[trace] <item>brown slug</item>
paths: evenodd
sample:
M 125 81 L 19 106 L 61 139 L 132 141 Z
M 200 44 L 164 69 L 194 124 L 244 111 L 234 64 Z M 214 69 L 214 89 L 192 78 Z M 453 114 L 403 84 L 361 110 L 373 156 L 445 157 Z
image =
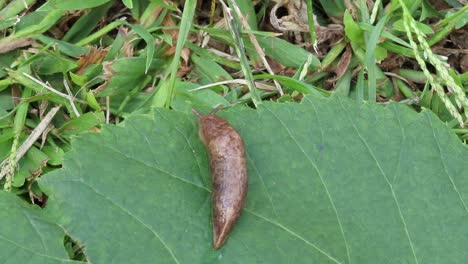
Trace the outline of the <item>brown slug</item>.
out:
M 215 108 L 212 112 L 207 115 L 203 115 L 196 110 L 192 109 L 199 120 L 199 135 L 201 140 L 207 148 L 209 156 L 212 181 L 212 201 L 213 207 L 212 211 L 213 231 L 213 247 L 218 250 L 224 243 L 241 213 L 247 192 L 247 173 L 244 148 L 244 142 L 240 136 L 225 119 L 214 115 L 221 108 Z

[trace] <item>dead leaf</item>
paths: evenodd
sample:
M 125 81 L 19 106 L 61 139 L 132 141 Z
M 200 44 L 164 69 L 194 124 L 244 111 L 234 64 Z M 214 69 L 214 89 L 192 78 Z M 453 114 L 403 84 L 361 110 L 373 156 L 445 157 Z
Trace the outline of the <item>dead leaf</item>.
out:
M 114 74 L 113 70 L 112 69 L 113 61 L 105 61 L 107 62 L 103 62 L 103 73 L 101 76 L 101 77 L 104 81 L 104 83 L 97 87 L 94 91 L 94 93 L 98 93 L 103 90 L 105 89 L 108 84 L 110 79 L 111 79 Z
M 337 75 L 337 79 L 340 79 L 346 71 L 350 63 L 352 56 L 352 50 L 348 44 L 346 47 L 346 49 L 339 61 L 336 69 L 335 72 Z
M 186 76 L 188 72 L 189 73 L 192 69 L 192 67 L 190 66 L 184 65 L 182 66 L 181 66 L 179 70 L 178 70 L 176 75 L 181 78 L 182 77 Z
M 468 54 L 465 54 L 462 58 L 460 62 L 460 67 L 463 72 L 467 72 L 468 70 Z
M 189 50 L 188 48 L 184 47 L 181 52 L 181 57 L 183 60 L 185 64 L 185 66 L 187 66 L 189 61 L 190 52 L 190 48 Z
M 288 1 L 278 1 L 273 7 L 270 13 L 270 21 L 274 28 L 280 31 L 285 31 L 308 32 L 309 30 L 306 4 L 304 0 L 290 0 Z M 287 15 L 280 17 L 277 16 L 277 12 L 280 7 L 287 9 Z
M 49 124 L 42 134 L 41 138 L 41 142 L 40 149 L 44 149 L 43 148 L 46 142 L 48 134 L 55 128 L 52 124 Z
M 84 70 L 88 65 L 101 63 L 108 51 L 107 49 L 92 47 L 88 53 L 80 57 L 78 61 L 78 69 L 75 74 L 82 74 Z
M 133 35 L 134 36 L 133 39 L 129 39 L 130 37 L 129 28 L 125 27 L 119 27 L 119 34 L 123 36 L 124 42 L 123 46 L 121 49 L 125 57 L 133 57 L 134 51 L 134 46 L 132 42 L 138 39 Z
M 11 91 L 11 97 L 14 105 L 16 106 L 20 104 L 20 99 L 21 93 L 19 87 L 17 85 L 13 85 Z
M 0 54 L 6 53 L 10 51 L 14 50 L 18 48 L 29 46 L 35 44 L 36 42 L 30 38 L 22 38 L 18 39 L 5 41 L 0 41 Z
M 171 35 L 172 43 L 177 43 L 178 35 L 179 31 L 175 29 L 170 29 L 168 30 L 163 30 L 163 32 Z M 174 21 L 170 15 L 166 15 L 162 24 L 163 24 L 164 27 L 175 27 L 176 25 Z M 175 46 L 171 46 L 167 48 L 164 54 L 165 56 L 169 56 L 174 54 L 175 52 Z

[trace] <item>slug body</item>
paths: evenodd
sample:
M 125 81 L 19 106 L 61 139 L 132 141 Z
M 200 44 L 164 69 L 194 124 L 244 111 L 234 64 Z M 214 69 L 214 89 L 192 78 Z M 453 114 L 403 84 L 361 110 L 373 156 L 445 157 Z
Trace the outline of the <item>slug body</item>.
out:
M 224 243 L 241 213 L 247 192 L 247 173 L 243 141 L 239 134 L 235 131 L 227 121 L 213 114 L 216 110 L 207 115 L 202 115 L 194 110 L 199 119 L 199 135 L 201 140 L 207 148 L 209 154 L 212 183 L 213 223 L 213 247 L 216 249 L 220 248 Z

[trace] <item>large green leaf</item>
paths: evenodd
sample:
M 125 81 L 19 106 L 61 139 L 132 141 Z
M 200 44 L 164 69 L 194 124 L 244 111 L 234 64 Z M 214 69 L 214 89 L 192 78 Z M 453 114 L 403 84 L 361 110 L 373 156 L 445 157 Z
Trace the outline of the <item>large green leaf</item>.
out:
M 0 222 L 0 254 L 2 263 L 9 263 L 13 264 L 18 263 L 81 263 L 70 260 L 65 250 L 64 243 L 65 232 L 49 217 L 45 217 L 40 208 L 30 205 L 16 197 L 13 194 L 0 191 Z
M 77 138 L 70 153 L 65 157 L 64 168 L 43 176 L 40 183 L 50 196 L 49 205 L 63 213 L 59 223 L 82 245 L 89 260 L 94 263 L 372 263 L 468 263 L 468 176 L 468 151 L 429 110 L 418 114 L 403 105 L 391 104 L 386 107 L 374 104 L 358 104 L 347 99 L 335 98 L 324 99 L 307 96 L 302 104 L 265 103 L 257 110 L 237 107 L 218 113 L 230 121 L 243 137 L 246 145 L 249 179 L 249 191 L 246 205 L 241 217 L 223 248 L 218 251 L 211 249 L 210 182 L 207 154 L 198 137 L 196 120 L 194 115 L 156 108 L 153 114 L 132 116 L 121 126 L 105 127 L 102 132 Z

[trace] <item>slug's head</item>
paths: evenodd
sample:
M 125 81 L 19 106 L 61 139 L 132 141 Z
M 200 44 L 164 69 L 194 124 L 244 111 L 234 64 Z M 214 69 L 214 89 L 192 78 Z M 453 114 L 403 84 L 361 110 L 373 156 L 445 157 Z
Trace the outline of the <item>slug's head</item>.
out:
M 230 126 L 228 122 L 222 118 L 214 114 L 222 108 L 218 107 L 206 115 L 203 115 L 195 109 L 191 109 L 195 114 L 199 120 L 199 134 L 200 138 L 206 146 L 212 139 L 224 134 L 225 128 Z

